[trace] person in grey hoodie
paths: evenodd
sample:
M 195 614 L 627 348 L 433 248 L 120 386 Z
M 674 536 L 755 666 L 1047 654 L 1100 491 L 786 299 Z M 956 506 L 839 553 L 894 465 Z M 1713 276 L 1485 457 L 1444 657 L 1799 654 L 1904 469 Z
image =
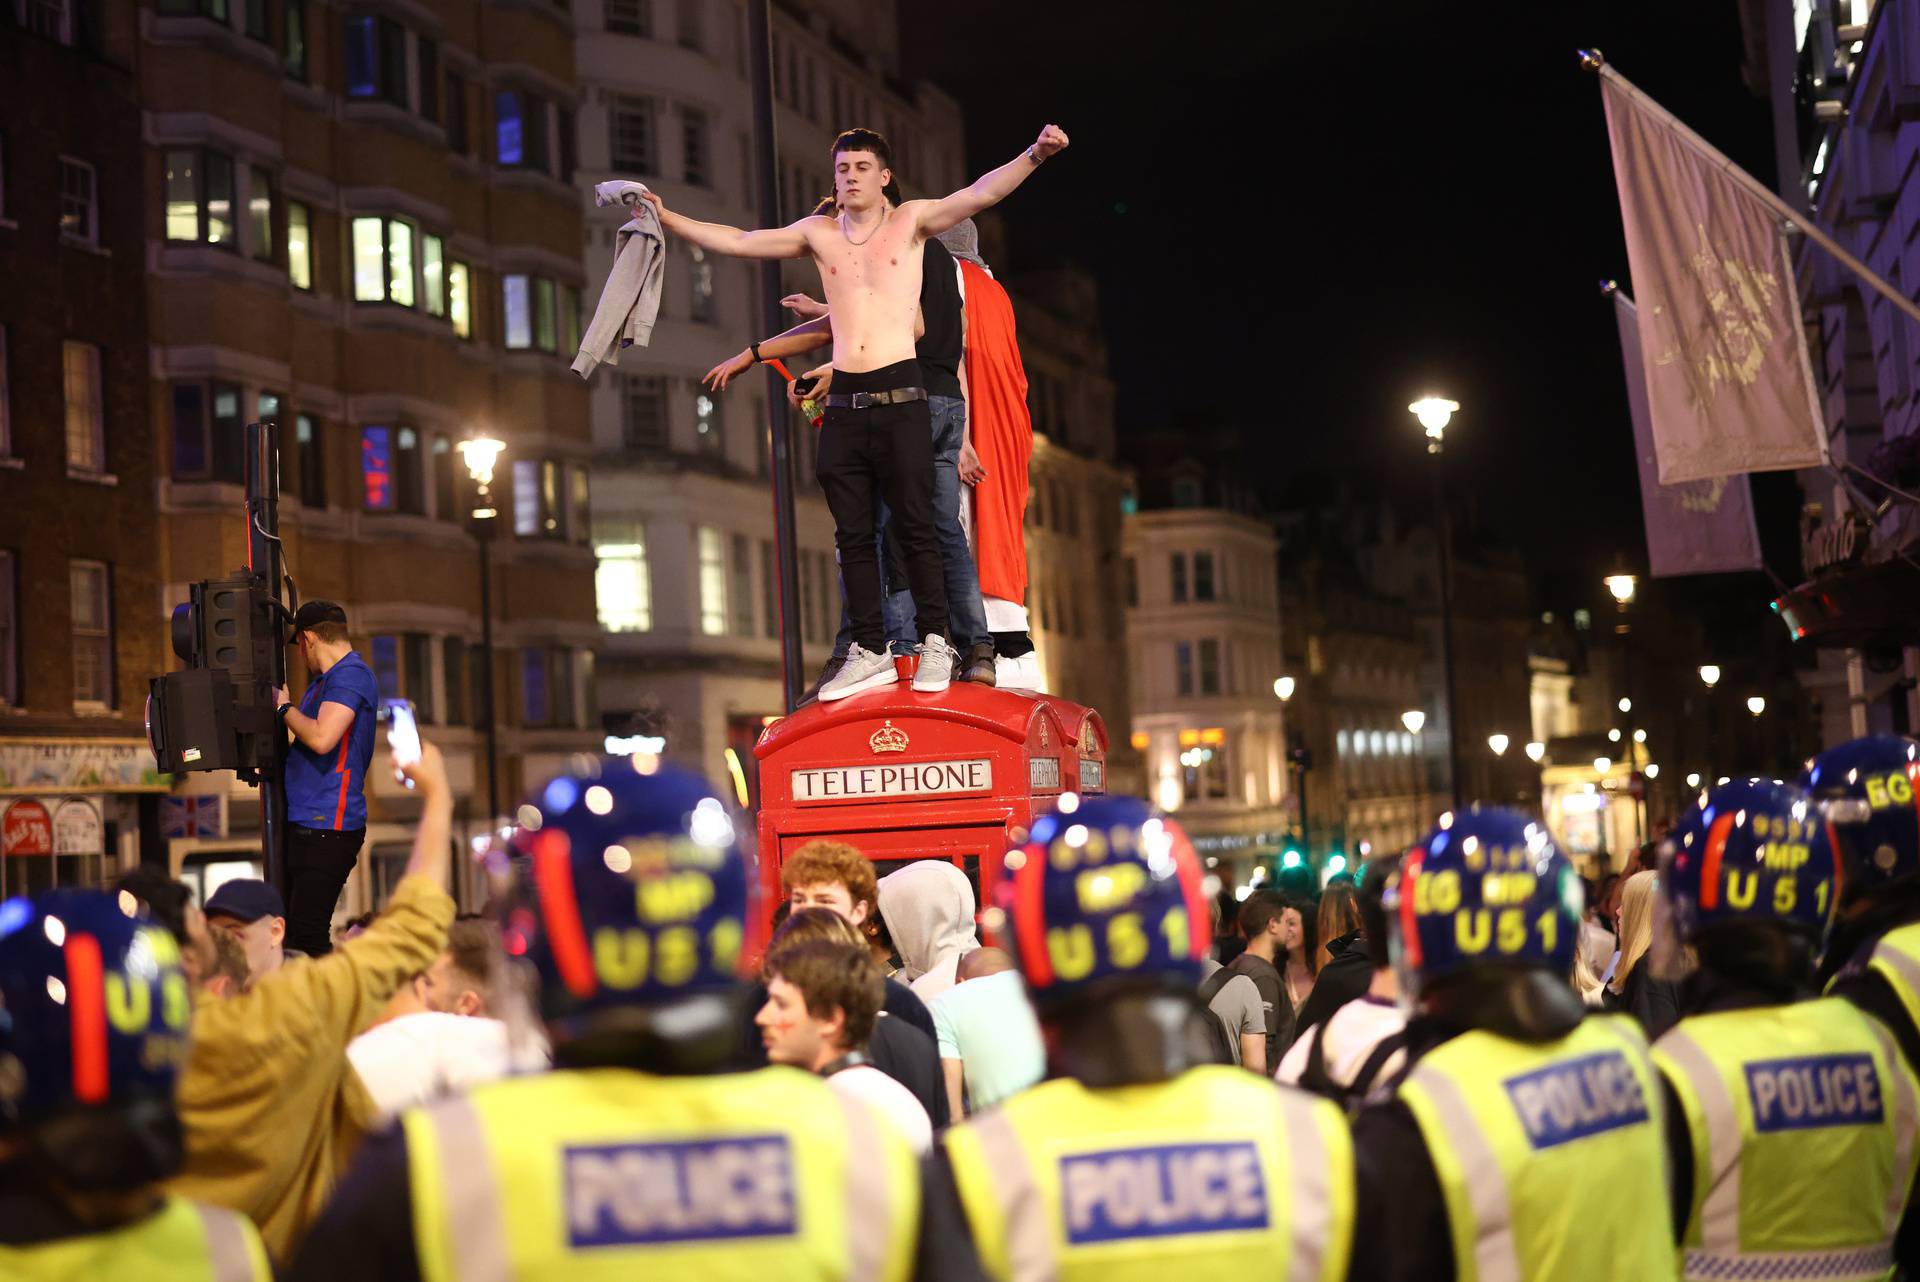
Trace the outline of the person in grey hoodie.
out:
M 929 859 L 908 865 L 877 881 L 878 906 L 903 961 L 910 989 L 926 1003 L 955 985 L 958 962 L 964 954 L 981 946 L 975 930 L 976 899 L 973 887 L 961 870 L 945 860 Z

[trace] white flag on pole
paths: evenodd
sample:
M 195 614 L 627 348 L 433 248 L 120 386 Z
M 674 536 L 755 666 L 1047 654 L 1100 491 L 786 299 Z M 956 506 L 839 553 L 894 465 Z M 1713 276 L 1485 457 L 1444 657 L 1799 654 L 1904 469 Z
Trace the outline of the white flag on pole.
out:
M 1814 467 L 1825 462 L 1825 433 L 1813 382 L 1783 226 L 1752 178 L 1604 65 L 1599 70 L 1639 318 L 1651 424 L 1662 486 L 1757 471 Z

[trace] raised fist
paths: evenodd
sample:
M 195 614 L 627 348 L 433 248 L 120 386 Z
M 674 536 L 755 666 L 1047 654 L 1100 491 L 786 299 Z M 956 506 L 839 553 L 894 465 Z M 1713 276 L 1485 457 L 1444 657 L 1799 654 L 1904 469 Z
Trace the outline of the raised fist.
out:
M 1034 145 L 1035 154 L 1041 160 L 1045 160 L 1065 149 L 1070 144 L 1067 134 L 1056 125 L 1048 124 L 1040 133 Z

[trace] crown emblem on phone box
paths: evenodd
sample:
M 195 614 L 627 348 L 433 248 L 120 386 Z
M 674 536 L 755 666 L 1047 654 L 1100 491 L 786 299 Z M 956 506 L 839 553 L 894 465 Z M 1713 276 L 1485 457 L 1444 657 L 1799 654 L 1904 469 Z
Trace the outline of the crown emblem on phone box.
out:
M 909 745 L 908 736 L 902 731 L 892 726 L 890 719 L 884 722 L 882 727 L 870 736 L 869 745 L 872 752 L 876 754 L 906 751 Z

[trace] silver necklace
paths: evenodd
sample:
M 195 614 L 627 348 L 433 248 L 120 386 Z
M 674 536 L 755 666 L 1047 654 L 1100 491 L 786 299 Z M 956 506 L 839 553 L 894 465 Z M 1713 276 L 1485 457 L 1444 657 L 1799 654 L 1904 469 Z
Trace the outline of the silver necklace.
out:
M 869 233 L 866 239 L 859 241 L 853 241 L 846 228 L 846 216 L 843 211 L 839 216 L 840 228 L 847 243 L 855 247 L 861 247 L 868 243 L 884 225 L 891 213 L 891 206 L 887 206 L 883 210 L 882 218 Z

